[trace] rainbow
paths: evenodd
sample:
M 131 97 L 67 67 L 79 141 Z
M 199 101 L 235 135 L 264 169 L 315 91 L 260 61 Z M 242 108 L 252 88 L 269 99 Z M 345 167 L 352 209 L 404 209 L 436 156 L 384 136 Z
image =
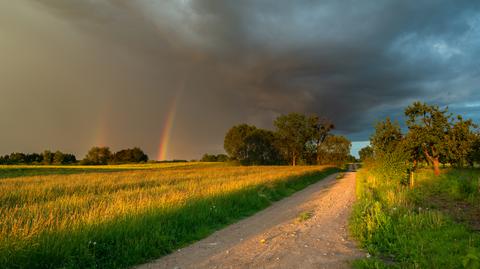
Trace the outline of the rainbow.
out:
M 157 159 L 158 161 L 166 160 L 168 154 L 168 150 L 172 131 L 174 125 L 174 121 L 177 110 L 177 104 L 179 97 L 179 92 L 173 99 L 165 119 L 158 150 Z

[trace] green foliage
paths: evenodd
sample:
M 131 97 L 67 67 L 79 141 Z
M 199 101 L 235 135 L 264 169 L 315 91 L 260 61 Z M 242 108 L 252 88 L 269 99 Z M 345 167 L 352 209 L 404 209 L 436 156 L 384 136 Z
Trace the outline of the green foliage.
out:
M 468 175 L 473 177 L 480 175 L 480 171 L 467 172 L 454 170 L 439 177 L 434 177 L 431 171 L 420 171 L 418 177 L 418 186 L 414 189 L 403 187 L 395 181 L 379 181 L 379 171 L 371 168 L 376 164 L 368 164 L 357 173 L 357 193 L 358 199 L 355 205 L 350 222 L 350 230 L 372 257 L 355 262 L 354 267 L 362 268 L 461 268 L 462 264 L 469 266 L 476 266 L 476 258 L 480 249 L 480 234 L 471 231 L 465 224 L 455 222 L 453 217 L 446 211 L 432 207 L 430 199 L 444 195 L 455 201 L 454 206 L 460 201 L 475 206 L 479 200 L 469 200 L 471 196 L 464 193 L 454 195 L 459 179 Z
M 244 165 L 266 165 L 279 164 L 283 163 L 283 159 L 280 157 L 280 153 L 276 146 L 276 138 L 273 132 L 244 124 L 232 127 L 227 133 L 225 137 L 224 146 L 226 151 L 233 160 L 237 160 Z
M 89 165 L 105 165 L 111 160 L 112 156 L 111 152 L 109 148 L 110 147 L 92 147 L 82 161 L 82 164 Z
M 219 155 L 211 154 L 204 154 L 201 159 L 200 161 L 203 162 L 225 162 L 229 160 L 228 156 L 224 154 L 217 154 Z
M 241 160 L 241 163 L 245 165 L 266 165 L 279 164 L 283 162 L 278 149 L 275 144 L 275 134 L 270 131 L 262 129 L 256 129 L 249 134 L 245 139 L 245 145 L 248 158 Z
M 342 136 L 328 135 L 325 140 L 318 148 L 319 160 L 319 164 L 339 164 L 344 163 L 350 161 L 350 153 L 351 143 L 346 137 Z
M 375 155 L 384 153 L 388 153 L 396 150 L 397 146 L 400 142 L 403 137 L 400 128 L 400 126 L 397 121 L 391 122 L 390 118 L 387 118 L 385 121 L 377 123 L 375 127 L 375 132 L 370 139 L 370 142 L 372 146 L 373 151 Z
M 134 149 L 124 149 L 114 153 L 111 157 L 111 163 L 117 163 L 115 164 L 126 163 L 144 163 L 148 161 L 148 157 L 140 148 L 136 147 L 132 148 Z
M 245 145 L 245 141 L 246 137 L 252 133 L 253 131 L 257 129 L 255 126 L 251 126 L 246 124 L 237 125 L 232 127 L 226 134 L 224 141 L 224 148 L 228 155 L 234 160 L 242 161 L 248 157 L 247 148 Z
M 371 146 L 367 146 L 363 148 L 357 153 L 359 153 L 360 161 L 363 162 L 364 162 L 369 159 L 373 158 L 373 148 Z

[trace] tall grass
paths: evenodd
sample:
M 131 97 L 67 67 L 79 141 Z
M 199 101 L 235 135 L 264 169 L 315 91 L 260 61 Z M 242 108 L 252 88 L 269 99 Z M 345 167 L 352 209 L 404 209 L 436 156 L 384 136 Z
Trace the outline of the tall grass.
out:
M 200 166 L 204 167 L 207 166 L 220 166 L 225 164 L 219 163 L 177 162 L 173 162 L 169 163 L 160 163 L 138 164 L 105 165 L 0 165 L 0 179 L 7 178 L 43 175 L 52 175 L 88 173 L 97 172 L 113 172 L 134 170 L 157 169 L 176 167 L 179 168 L 185 167 Z
M 377 180 L 383 176 L 378 174 L 380 170 L 372 169 L 368 165 L 357 174 L 357 194 L 359 198 L 355 206 L 350 223 L 350 230 L 372 257 L 357 261 L 355 267 L 364 268 L 478 268 L 480 259 L 480 233 L 473 231 L 467 223 L 459 223 L 446 211 L 441 208 L 432 208 L 431 198 L 446 195 L 457 201 L 466 201 L 473 207 L 479 200 L 479 193 L 472 190 L 471 186 L 465 187 L 467 183 L 472 184 L 473 180 L 462 182 L 459 175 L 465 173 L 461 171 L 451 170 L 436 178 L 430 170 L 425 170 L 418 173 L 416 178 L 417 186 L 411 189 L 401 184 L 403 178 L 397 178 L 393 180 Z M 471 170 L 468 175 L 478 178 L 480 171 Z
M 273 201 L 290 194 L 332 173 L 335 169 L 323 167 L 259 167 L 195 166 L 181 168 L 166 168 L 158 170 L 140 170 L 111 173 L 99 173 L 21 177 L 0 180 L 0 264 L 2 268 L 112 268 L 125 267 L 158 257 L 186 244 L 204 237 L 216 229 L 264 208 Z

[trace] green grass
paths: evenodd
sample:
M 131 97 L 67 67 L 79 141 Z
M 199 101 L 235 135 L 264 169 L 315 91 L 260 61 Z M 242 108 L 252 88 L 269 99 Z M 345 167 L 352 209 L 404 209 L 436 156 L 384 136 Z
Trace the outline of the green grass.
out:
M 439 177 L 435 177 L 430 170 L 424 170 L 418 173 L 416 187 L 412 190 L 393 181 L 383 182 L 374 179 L 380 176 L 370 172 L 367 166 L 359 172 L 357 178 L 357 194 L 359 198 L 355 206 L 350 223 L 350 230 L 372 257 L 356 261 L 354 267 L 361 268 L 480 268 L 475 266 L 480 259 L 480 233 L 474 230 L 471 218 L 477 215 L 469 215 L 462 221 L 453 214 L 449 207 L 454 207 L 460 203 L 470 210 L 477 212 L 480 202 L 477 181 L 480 175 L 480 170 L 447 170 Z
M 267 207 L 271 203 L 322 179 L 338 169 L 325 167 L 238 167 L 205 165 L 179 168 L 146 169 L 113 173 L 96 173 L 23 177 L 0 180 L 0 268 L 124 268 L 156 258 L 209 235 L 216 230 Z

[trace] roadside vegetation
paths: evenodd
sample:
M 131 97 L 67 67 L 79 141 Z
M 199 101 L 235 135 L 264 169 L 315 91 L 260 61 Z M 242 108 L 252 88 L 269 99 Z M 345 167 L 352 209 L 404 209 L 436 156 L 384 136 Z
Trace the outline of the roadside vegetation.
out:
M 403 134 L 399 124 L 388 119 L 377 124 L 375 132 L 371 138 L 371 146 L 361 151 L 363 166 L 357 175 L 357 202 L 354 208 L 350 224 L 351 233 L 368 253 L 366 258 L 355 262 L 354 267 L 362 268 L 480 268 L 480 171 L 474 166 L 480 161 L 478 148 L 479 138 L 477 127 L 473 122 L 451 114 L 445 109 L 420 103 L 415 103 L 405 109 L 407 132 Z
M 309 166 L 276 166 L 254 167 L 231 166 L 220 164 L 206 164 L 189 166 L 157 168 L 140 169 L 141 165 L 133 165 L 136 170 L 111 173 L 96 173 L 61 175 L 46 175 L 0 179 L 0 263 L 2 268 L 123 268 L 157 258 L 194 241 L 205 237 L 217 229 L 264 208 L 272 202 L 303 188 L 339 170 L 333 167 Z

